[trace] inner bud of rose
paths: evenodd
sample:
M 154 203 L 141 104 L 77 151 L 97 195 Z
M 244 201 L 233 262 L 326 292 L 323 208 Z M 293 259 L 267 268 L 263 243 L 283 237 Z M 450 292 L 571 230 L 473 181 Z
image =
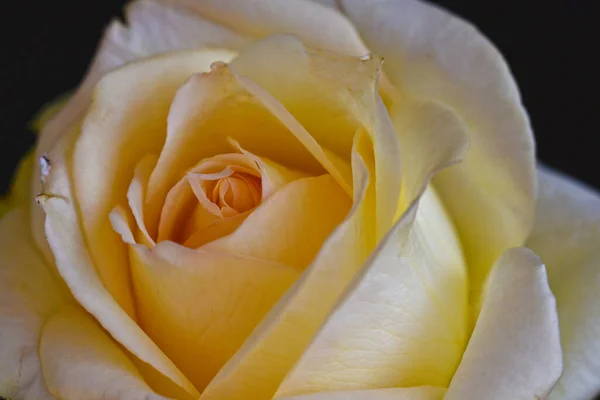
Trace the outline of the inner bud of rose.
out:
M 229 153 L 218 155 L 201 161 L 186 174 L 168 193 L 161 215 L 157 242 L 169 240 L 194 248 L 234 230 L 245 218 L 248 214 L 260 204 L 263 198 L 261 170 L 254 159 L 248 154 Z

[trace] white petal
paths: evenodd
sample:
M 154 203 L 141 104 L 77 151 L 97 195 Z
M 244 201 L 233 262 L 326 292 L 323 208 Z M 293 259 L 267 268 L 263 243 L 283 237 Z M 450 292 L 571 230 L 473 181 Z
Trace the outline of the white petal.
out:
M 39 352 L 45 381 L 52 393 L 62 400 L 78 400 L 82 399 L 97 400 L 111 399 L 120 400 L 154 400 L 167 399 L 152 392 L 126 354 L 95 321 L 80 308 L 73 306 L 67 306 L 47 320 L 40 342 Z
M 160 0 L 165 3 L 186 7 L 204 17 L 217 22 L 239 32 L 259 38 L 277 33 L 286 33 L 298 36 L 308 46 L 336 52 L 360 56 L 368 52 L 366 48 L 357 34 L 352 24 L 340 13 L 328 7 L 306 0 L 205 0 L 201 1 L 191 0 Z
M 600 393 L 600 196 L 591 189 L 567 177 L 544 168 L 539 170 L 539 197 L 534 229 L 527 243 L 540 256 L 547 265 L 550 286 L 556 297 L 557 302 L 564 359 L 564 373 L 549 398 L 553 400 L 571 400 L 588 399 Z
M 489 277 L 480 314 L 465 353 L 446 395 L 445 400 L 472 400 L 542 399 L 546 397 L 562 372 L 562 358 L 559 338 L 558 321 L 554 297 L 548 285 L 545 267 L 537 256 L 526 248 L 515 248 L 505 252 L 496 263 Z
M 499 52 L 471 25 L 428 3 L 414 0 L 385 1 L 341 0 L 339 5 L 355 24 L 361 36 L 372 51 L 385 58 L 384 71 L 401 96 L 439 102 L 454 110 L 467 126 L 471 137 L 471 148 L 464 162 L 441 173 L 435 183 L 444 202 L 456 223 L 469 265 L 471 286 L 475 297 L 492 264 L 505 248 L 523 245 L 533 221 L 535 182 L 533 139 L 526 114 L 521 105 L 519 93 L 507 67 Z
M 11 399 L 42 400 L 54 398 L 48 390 L 41 372 L 38 349 L 41 331 L 46 319 L 64 302 L 68 295 L 62 292 L 56 276 L 53 276 L 40 253 L 36 249 L 29 234 L 27 223 L 27 212 L 23 209 L 15 209 L 4 216 L 0 222 L 0 395 Z

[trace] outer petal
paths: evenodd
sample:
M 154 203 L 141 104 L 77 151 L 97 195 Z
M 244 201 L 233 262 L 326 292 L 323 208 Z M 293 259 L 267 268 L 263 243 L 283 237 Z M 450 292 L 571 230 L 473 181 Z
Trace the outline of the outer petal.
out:
M 471 284 L 475 300 L 490 267 L 505 248 L 523 245 L 532 225 L 534 208 L 535 182 L 533 139 L 526 114 L 521 106 L 519 93 L 504 61 L 495 48 L 469 24 L 438 8 L 417 0 L 381 0 L 366 2 L 362 0 L 340 0 L 341 8 L 356 25 L 362 37 L 371 50 L 385 58 L 384 71 L 401 96 L 438 101 L 453 109 L 466 124 L 471 136 L 471 150 L 463 163 L 442 173 L 435 183 L 444 202 L 456 223 L 470 268 Z
M 41 133 L 35 154 L 36 160 L 48 151 L 60 137 L 82 118 L 89 105 L 95 85 L 106 73 L 130 61 L 164 52 L 194 48 L 206 47 L 231 48 L 236 49 L 243 46 L 247 39 L 242 35 L 235 33 L 224 27 L 172 5 L 166 5 L 154 0 L 139 0 L 130 4 L 126 10 L 128 25 L 115 20 L 107 27 L 96 54 L 86 75 L 77 90 L 61 109 L 44 127 Z M 46 253 L 46 257 L 51 260 L 42 229 L 44 216 L 42 211 L 32 202 L 32 222 L 34 239 L 40 248 Z M 32 181 L 33 193 L 39 193 L 41 189 L 38 171 Z
M 254 37 L 259 38 L 278 33 L 288 33 L 300 37 L 304 43 L 312 47 L 340 53 L 358 56 L 365 54 L 367 50 L 350 22 L 338 12 L 327 7 L 308 0 L 232 0 L 228 1 L 214 0 L 159 0 L 167 4 L 174 4 L 185 7 L 204 17 L 222 24 L 232 29 Z
M 600 196 L 589 188 L 569 178 L 546 169 L 539 169 L 538 173 L 539 181 L 539 193 L 537 213 L 533 232 L 528 240 L 527 245 L 539 254 L 547 265 L 549 281 L 557 302 L 564 359 L 564 373 L 549 397 L 553 400 L 573 400 L 588 399 L 600 394 Z
M 441 400 L 446 390 L 445 388 L 429 386 L 419 386 L 421 387 L 380 389 L 334 392 L 327 392 L 310 394 L 291 397 L 278 398 L 278 400 L 368 400 Z
M 79 218 L 70 185 L 66 163 L 71 159 L 70 149 L 78 130 L 74 130 L 71 134 L 62 138 L 49 155 L 49 159 L 54 160 L 44 188 L 45 192 L 37 198 L 46 213 L 45 231 L 56 262 L 57 268 L 78 303 L 94 316 L 109 333 L 132 354 L 167 378 L 192 395 L 199 395 L 195 388 L 119 305 L 103 284 L 95 268 L 80 229 Z
M 69 400 L 87 399 L 92 400 L 117 399 L 122 400 L 159 400 L 165 398 L 152 392 L 126 354 L 89 315 L 76 306 L 67 306 L 50 318 L 44 327 L 39 346 L 39 351 L 44 379 L 50 391 L 60 399 Z
M 540 259 L 528 249 L 518 248 L 506 251 L 497 262 L 487 282 L 482 308 L 473 333 L 460 365 L 451 383 L 445 398 L 449 400 L 482 399 L 496 400 L 517 399 L 543 399 L 547 396 L 561 374 L 562 368 L 562 360 L 555 300 L 547 281 L 546 271 Z
M 32 243 L 27 226 L 27 211 L 22 208 L 11 211 L 0 220 L 0 396 L 13 399 L 40 400 L 53 398 L 44 382 L 38 355 L 38 349 L 41 331 L 46 320 L 68 297 L 61 289 L 57 281 L 48 269 L 44 259 Z
M 372 389 L 426 385 L 447 386 L 459 362 L 467 340 L 467 303 L 466 270 L 459 243 L 450 221 L 434 191 L 429 188 L 421 198 L 415 215 L 415 204 L 385 238 L 339 304 L 278 390 L 277 397 L 338 390 Z
M 231 59 L 233 53 L 226 51 L 191 51 L 144 60 L 130 64 L 103 77 L 94 90 L 94 99 L 82 123 L 80 135 L 74 146 L 72 162 L 73 202 L 77 203 L 82 229 L 93 261 L 102 281 L 117 301 L 129 314 L 133 316 L 133 305 L 130 295 L 127 271 L 126 248 L 113 230 L 107 217 L 114 206 L 123 203 L 136 163 L 147 153 L 158 154 L 163 144 L 166 133 L 166 121 L 170 105 L 179 86 L 194 73 L 208 71 L 213 61 Z

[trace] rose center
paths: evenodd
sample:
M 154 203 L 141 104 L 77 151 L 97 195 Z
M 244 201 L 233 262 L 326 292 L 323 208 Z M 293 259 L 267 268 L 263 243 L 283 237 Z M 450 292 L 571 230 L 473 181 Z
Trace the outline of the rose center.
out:
M 228 153 L 205 159 L 189 170 L 182 180 L 172 188 L 167 197 L 161 216 L 159 227 L 158 241 L 169 240 L 194 248 L 231 232 L 243 221 L 250 211 L 257 207 L 262 201 L 262 175 L 256 161 L 246 154 Z

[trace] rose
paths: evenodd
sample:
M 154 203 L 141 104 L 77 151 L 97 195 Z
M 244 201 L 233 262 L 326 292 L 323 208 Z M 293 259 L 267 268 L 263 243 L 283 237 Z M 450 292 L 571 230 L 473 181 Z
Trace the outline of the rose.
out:
M 431 6 L 411 1 L 368 3 L 345 1 L 332 8 L 306 1 L 180 1 L 166 2 L 139 1 L 128 7 L 129 27 L 112 23 L 86 79 L 68 103 L 44 124 L 36 151 L 42 167 L 33 171 L 31 157 L 25 160 L 7 203 L 9 210 L 1 222 L 0 395 L 11 398 L 184 398 L 234 399 L 313 398 L 499 399 L 544 397 L 574 399 L 591 397 L 599 387 L 597 287 L 598 198 L 588 190 L 545 170 L 538 171 L 539 194 L 534 216 L 535 176 L 532 137 L 513 82 L 499 54 L 471 26 Z M 145 58 L 150 55 L 192 48 L 196 50 Z M 371 51 L 386 58 L 382 72 L 379 56 L 361 57 Z M 27 203 L 38 192 L 42 208 Z M 549 283 L 541 261 L 524 244 L 547 262 Z

